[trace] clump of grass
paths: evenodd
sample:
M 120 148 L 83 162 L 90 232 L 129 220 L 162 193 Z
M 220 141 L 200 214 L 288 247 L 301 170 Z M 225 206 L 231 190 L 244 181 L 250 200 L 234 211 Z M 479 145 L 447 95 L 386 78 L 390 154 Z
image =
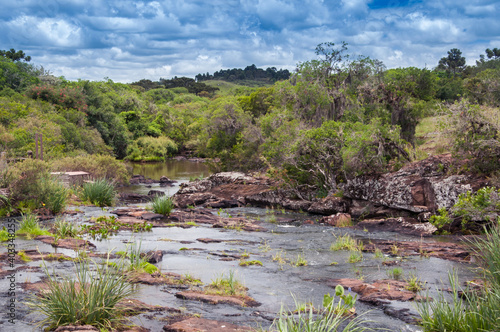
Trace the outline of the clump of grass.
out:
M 95 205 L 100 207 L 113 206 L 116 194 L 115 188 L 113 183 L 103 178 L 104 179 L 97 179 L 92 182 L 84 183 L 82 187 L 81 194 L 81 199 Z
M 91 325 L 103 329 L 109 329 L 123 317 L 122 313 L 116 305 L 125 298 L 133 294 L 133 289 L 119 269 L 112 269 L 108 264 L 102 265 L 92 264 L 86 259 L 82 259 L 75 263 L 75 273 L 71 277 L 67 276 L 61 279 L 55 277 L 55 272 L 51 275 L 46 268 L 48 291 L 34 296 L 28 305 L 46 317 L 38 324 L 53 330 L 56 326 L 71 325 Z
M 34 238 L 41 235 L 46 235 L 50 236 L 54 235 L 47 230 L 42 228 L 41 228 L 38 222 L 38 217 L 34 214 L 28 213 L 23 215 L 20 223 L 19 228 L 16 232 L 16 234 L 26 235 L 28 239 Z
M 342 250 L 357 251 L 361 251 L 363 248 L 363 243 L 353 238 L 348 234 L 343 235 L 336 238 L 336 242 L 331 245 L 330 250 L 335 251 Z
M 408 284 L 409 285 L 405 288 L 408 290 L 412 292 L 416 293 L 422 290 L 423 288 L 423 282 L 418 277 L 414 275 L 410 275 L 409 278 L 405 279 L 405 280 Z
M 358 317 L 352 319 L 342 310 L 335 310 L 336 307 L 334 301 L 330 301 L 328 305 L 318 312 L 311 304 L 302 304 L 295 300 L 295 310 L 285 310 L 283 306 L 280 311 L 277 319 L 275 319 L 269 331 L 286 332 L 335 332 L 339 331 L 350 332 L 361 332 L 369 329 L 364 327 L 362 318 Z
M 391 278 L 395 279 L 396 280 L 400 279 L 403 275 L 403 269 L 400 267 L 396 267 L 387 271 L 387 275 Z
M 47 176 L 42 176 L 39 181 L 39 193 L 38 198 L 41 202 L 42 206 L 49 210 L 53 214 L 57 214 L 64 210 L 66 206 L 69 194 L 69 190 L 59 181 L 49 175 Z
M 27 262 L 31 261 L 31 257 L 30 259 L 26 254 L 24 250 L 21 250 L 17 253 L 19 257 L 22 261 Z
M 148 262 L 146 254 L 141 253 L 141 243 L 138 244 L 134 243 L 127 246 L 126 253 L 124 257 L 126 262 L 125 269 L 135 272 L 139 273 L 144 272 L 151 274 L 155 272 L 159 271 L 158 267 Z
M 171 197 L 161 196 L 156 196 L 152 202 L 152 208 L 155 213 L 160 214 L 166 216 L 170 215 L 175 206 L 173 201 Z
M 363 259 L 363 255 L 358 251 L 351 251 L 351 252 L 348 258 L 348 263 L 354 263 L 361 262 Z
M 78 226 L 74 223 L 66 220 L 57 218 L 55 222 L 54 223 L 53 228 L 55 232 L 56 235 L 61 238 L 74 238 L 78 237 L 81 231 L 80 227 Z
M 263 263 L 261 261 L 257 260 L 252 260 L 248 261 L 244 260 L 241 260 L 239 264 L 239 266 L 249 266 L 254 265 L 263 266 Z
M 297 267 L 302 266 L 307 266 L 308 264 L 308 263 L 304 256 L 300 254 L 298 255 L 297 255 L 296 259 L 291 261 L 291 263 L 292 265 Z
M 0 242 L 5 242 L 9 240 L 10 239 L 9 234 L 9 233 L 4 226 L 3 229 L 0 230 Z
M 222 274 L 213 279 L 211 285 L 210 283 L 205 289 L 206 294 L 229 295 L 242 296 L 246 296 L 246 287 L 237 280 L 234 271 L 230 270 L 227 276 Z
M 374 254 L 375 254 L 375 258 L 380 259 L 384 259 L 385 257 L 382 251 L 378 248 L 376 248 Z

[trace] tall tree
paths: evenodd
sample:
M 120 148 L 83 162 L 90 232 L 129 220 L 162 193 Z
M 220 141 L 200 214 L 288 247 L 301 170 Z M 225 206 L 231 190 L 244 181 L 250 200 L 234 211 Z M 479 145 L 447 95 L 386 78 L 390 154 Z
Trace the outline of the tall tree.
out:
M 454 48 L 448 51 L 448 56 L 440 59 L 437 69 L 440 70 L 444 70 L 450 73 L 454 76 L 465 68 L 466 60 L 462 55 L 462 53 L 458 48 Z
M 28 62 L 32 59 L 31 58 L 30 56 L 26 56 L 24 52 L 22 50 L 16 51 L 15 49 L 11 48 L 11 49 L 7 51 L 3 50 L 0 50 L 0 56 L 2 56 L 10 59 L 14 61 L 24 60 L 24 61 Z
M 500 58 L 500 49 L 496 48 L 490 49 L 489 48 L 485 50 L 486 54 L 489 59 L 493 59 L 492 58 L 496 59 Z

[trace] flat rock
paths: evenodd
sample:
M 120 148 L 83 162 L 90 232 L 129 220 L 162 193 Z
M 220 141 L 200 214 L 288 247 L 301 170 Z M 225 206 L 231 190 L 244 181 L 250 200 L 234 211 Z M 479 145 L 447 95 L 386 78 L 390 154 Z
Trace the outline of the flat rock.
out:
M 175 296 L 182 299 L 189 300 L 199 301 L 212 304 L 219 304 L 221 303 L 235 305 L 245 307 L 256 307 L 261 305 L 260 303 L 251 298 L 247 296 L 226 296 L 220 295 L 206 294 L 201 292 L 191 291 L 187 291 L 183 292 L 175 293 Z
M 395 218 L 373 219 L 363 220 L 356 224 L 355 228 L 362 229 L 366 229 L 371 232 L 378 231 L 390 231 L 399 233 L 403 234 L 421 236 L 430 236 L 434 234 L 437 230 L 435 226 L 428 222 L 420 222 L 416 219 L 408 217 L 398 217 L 400 218 Z
M 329 196 L 324 198 L 317 202 L 312 203 L 307 210 L 310 213 L 325 215 L 330 215 L 338 213 L 343 213 L 348 212 L 350 204 L 350 200 L 342 198 L 333 196 Z
M 247 332 L 254 331 L 254 329 L 248 327 L 235 325 L 230 323 L 225 322 L 193 317 L 193 318 L 186 319 L 163 327 L 163 330 L 167 332 Z
M 70 249 L 76 250 L 83 249 L 95 248 L 96 246 L 87 240 L 70 238 L 60 239 L 56 242 L 53 236 L 48 236 L 42 235 L 35 238 L 35 239 L 51 245 L 54 247 Z

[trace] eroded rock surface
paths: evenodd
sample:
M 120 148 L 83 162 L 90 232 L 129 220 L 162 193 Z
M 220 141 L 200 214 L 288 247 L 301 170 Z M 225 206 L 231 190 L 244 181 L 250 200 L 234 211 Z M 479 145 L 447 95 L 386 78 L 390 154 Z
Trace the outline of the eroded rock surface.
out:
M 206 294 L 202 292 L 194 291 L 186 291 L 184 292 L 180 292 L 175 294 L 175 296 L 182 299 L 189 300 L 199 301 L 211 304 L 217 304 L 222 303 L 229 304 L 246 307 L 256 307 L 261 305 L 260 303 L 248 296 L 229 296 L 210 294 Z
M 225 322 L 212 320 L 203 319 L 203 318 L 192 317 L 163 327 L 163 330 L 167 332 L 201 332 L 199 331 L 208 332 L 247 332 L 254 331 L 254 329 Z

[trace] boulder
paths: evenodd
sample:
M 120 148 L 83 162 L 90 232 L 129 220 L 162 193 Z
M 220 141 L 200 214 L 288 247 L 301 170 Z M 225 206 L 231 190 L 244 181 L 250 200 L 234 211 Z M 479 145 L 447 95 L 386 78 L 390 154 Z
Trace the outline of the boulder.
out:
M 342 198 L 333 196 L 329 196 L 324 198 L 319 201 L 312 203 L 307 210 L 310 213 L 325 215 L 330 215 L 338 213 L 344 213 L 348 211 L 350 204 L 350 200 Z
M 235 325 L 230 323 L 200 318 L 192 317 L 163 327 L 163 331 L 168 332 L 198 332 L 202 331 L 209 332 L 247 332 L 254 331 L 254 329 L 247 327 Z
M 407 217 L 400 217 L 398 218 L 394 218 L 372 219 L 363 220 L 356 224 L 356 228 L 362 229 L 366 229 L 371 232 L 376 231 L 388 231 L 397 232 L 403 234 L 419 236 L 430 236 L 436 232 L 437 228 L 429 222 L 420 222 L 413 218 Z
M 346 213 L 337 213 L 337 214 L 321 218 L 319 222 L 327 224 L 331 226 L 338 227 L 342 227 L 351 226 L 352 224 L 351 215 Z

